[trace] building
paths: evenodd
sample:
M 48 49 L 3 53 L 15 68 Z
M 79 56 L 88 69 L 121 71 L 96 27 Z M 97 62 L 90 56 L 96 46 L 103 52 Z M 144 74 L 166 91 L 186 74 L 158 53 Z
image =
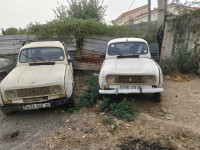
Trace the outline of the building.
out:
M 148 22 L 148 5 L 145 5 L 136 9 L 134 9 L 126 13 L 124 13 L 118 17 L 118 18 L 113 21 L 115 24 L 122 25 L 131 24 L 135 24 L 143 22 Z M 176 4 L 172 3 L 167 6 L 167 11 L 172 13 L 174 14 L 178 14 L 178 10 L 179 12 L 182 7 L 183 9 L 183 6 L 181 6 Z M 151 10 L 151 21 L 157 21 L 158 19 L 158 9 L 156 8 L 157 9 L 153 8 L 155 9 Z M 191 10 L 195 9 L 199 9 L 199 7 L 188 7 L 184 6 L 184 8 L 190 9 Z
M 148 12 L 148 5 L 144 5 L 144 6 L 137 8 L 122 14 L 116 19 L 112 22 L 116 24 L 118 25 L 121 25 L 128 24 L 132 21 L 138 16 L 144 14 Z

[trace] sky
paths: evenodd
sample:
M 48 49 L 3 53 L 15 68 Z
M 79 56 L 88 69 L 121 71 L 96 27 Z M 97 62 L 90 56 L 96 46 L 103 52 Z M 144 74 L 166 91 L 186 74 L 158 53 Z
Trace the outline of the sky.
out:
M 67 4 L 66 0 L 0 0 L 0 29 L 4 29 L 12 27 L 20 28 L 24 28 L 30 23 L 38 22 L 42 24 L 52 20 L 56 17 L 55 16 L 53 10 L 54 9 L 58 6 L 58 2 L 67 5 Z M 105 20 L 106 23 L 110 23 L 111 21 L 115 19 L 122 14 L 122 13 L 127 12 L 133 1 L 135 1 L 130 9 L 131 10 L 136 8 L 147 4 L 148 0 L 104 0 L 104 5 L 107 5 Z M 152 8 L 157 6 L 157 0 L 152 0 Z

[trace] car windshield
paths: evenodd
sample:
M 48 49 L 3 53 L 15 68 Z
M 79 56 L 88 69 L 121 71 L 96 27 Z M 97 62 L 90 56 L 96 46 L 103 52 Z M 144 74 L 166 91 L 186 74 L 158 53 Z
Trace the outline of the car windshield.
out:
M 44 47 L 40 48 L 31 48 L 22 50 L 20 56 L 20 62 L 25 63 L 31 62 L 46 61 L 60 61 L 64 60 L 64 54 L 62 49 L 61 48 L 53 47 Z
M 117 55 L 123 55 L 138 54 L 147 54 L 148 52 L 148 51 L 146 43 L 142 42 L 122 42 L 118 43 L 111 43 L 108 48 L 108 55 L 112 55 L 110 56 Z

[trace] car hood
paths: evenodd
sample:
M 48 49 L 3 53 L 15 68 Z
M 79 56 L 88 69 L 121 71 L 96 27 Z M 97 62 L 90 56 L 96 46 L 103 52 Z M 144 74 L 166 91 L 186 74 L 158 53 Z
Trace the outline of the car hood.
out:
M 158 74 L 158 68 L 156 64 L 152 59 L 146 58 L 123 58 L 117 59 L 118 58 L 114 59 L 108 59 L 104 61 L 103 70 L 104 68 L 105 74 L 127 74 L 150 75 L 154 75 Z
M 38 87 L 52 85 L 64 85 L 64 78 L 66 67 L 66 65 L 62 64 L 56 64 L 54 65 L 46 65 L 26 66 L 19 66 L 13 69 L 4 79 L 1 83 L 1 89 L 16 89 L 30 87 Z

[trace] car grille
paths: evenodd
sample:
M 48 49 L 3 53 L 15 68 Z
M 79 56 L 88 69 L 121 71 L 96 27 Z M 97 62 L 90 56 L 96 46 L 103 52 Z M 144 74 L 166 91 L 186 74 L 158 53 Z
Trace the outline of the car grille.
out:
M 110 84 L 149 84 L 147 85 L 151 84 L 150 85 L 155 83 L 156 80 L 154 79 L 156 79 L 154 75 L 108 75 L 107 78 L 107 82 Z M 109 82 L 108 79 L 110 77 L 114 77 L 114 82 Z M 151 82 L 148 80 L 151 79 Z
M 118 83 L 145 83 L 145 76 L 117 76 L 116 81 Z
M 50 87 L 38 87 L 36 88 L 32 88 L 22 89 L 18 89 L 17 92 L 18 97 L 28 97 L 39 96 L 52 94 L 51 93 Z

